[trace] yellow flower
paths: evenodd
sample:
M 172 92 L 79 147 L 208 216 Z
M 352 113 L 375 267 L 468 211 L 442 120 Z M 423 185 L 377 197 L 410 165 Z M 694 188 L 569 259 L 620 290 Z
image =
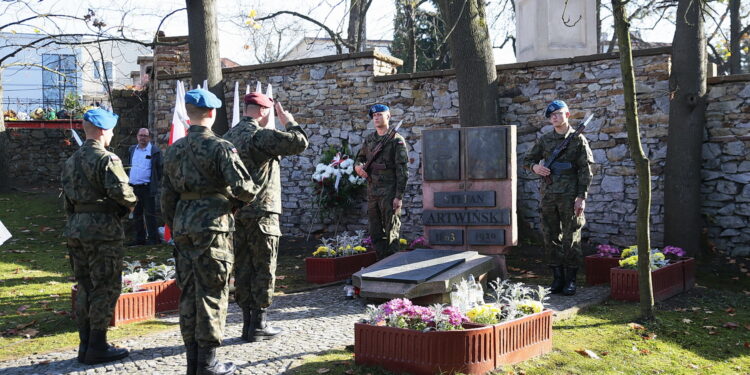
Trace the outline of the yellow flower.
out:
M 252 11 L 251 9 L 248 16 L 251 18 L 255 18 L 257 15 L 257 11 L 253 9 Z
M 354 251 L 359 252 L 366 252 L 367 249 L 365 247 L 361 246 L 356 246 L 355 248 L 354 246 Z
M 540 312 L 543 310 L 543 306 L 541 302 L 532 300 L 525 300 L 518 305 L 518 309 L 527 314 L 531 314 Z
M 321 246 L 317 248 L 317 249 L 312 255 L 316 257 L 320 257 L 333 256 L 337 255 L 335 251 L 325 246 Z
M 406 239 L 402 238 L 400 240 L 399 238 L 399 243 L 402 245 L 407 245 L 408 241 Z
M 637 268 L 638 260 L 638 255 L 634 255 L 627 258 L 623 259 L 619 261 L 620 267 L 625 268 L 633 268 L 633 269 Z

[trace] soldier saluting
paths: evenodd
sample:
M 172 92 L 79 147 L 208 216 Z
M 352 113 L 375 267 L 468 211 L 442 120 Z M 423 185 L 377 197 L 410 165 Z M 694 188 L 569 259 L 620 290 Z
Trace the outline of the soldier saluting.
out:
M 523 167 L 546 179 L 541 188 L 542 199 L 541 203 L 542 231 L 549 265 L 553 272 L 553 280 L 550 291 L 554 294 L 574 295 L 576 291 L 575 279 L 582 256 L 581 243 L 581 229 L 585 223 L 584 212 L 587 194 L 592 178 L 592 174 L 590 166 L 593 162 L 593 157 L 586 138 L 581 134 L 573 130 L 569 124 L 570 111 L 566 103 L 560 100 L 555 100 L 546 107 L 545 114 L 554 130 L 541 136 L 524 157 Z M 569 142 L 550 165 L 540 163 L 541 159 L 548 160 L 558 146 L 570 137 Z
M 369 231 L 379 259 L 383 259 L 399 250 L 400 214 L 408 176 L 408 150 L 405 139 L 398 133 L 389 134 L 389 121 L 391 117 L 388 106 L 381 104 L 376 104 L 369 109 L 369 116 L 373 121 L 376 131 L 368 135 L 356 159 L 355 170 L 360 177 L 368 179 L 367 195 L 368 199 L 368 213 Z M 369 170 L 365 170 L 364 164 L 370 165 Z M 380 143 L 382 147 L 377 153 Z
M 167 149 L 164 158 L 164 173 L 162 185 L 161 206 L 166 222 L 172 229 L 175 244 L 177 281 L 182 291 L 179 309 L 181 334 L 186 347 L 188 374 L 233 374 L 237 367 L 231 363 L 221 363 L 216 360 L 215 349 L 222 343 L 228 304 L 228 285 L 234 260 L 230 234 L 234 229 L 234 220 L 231 214 L 236 199 L 246 202 L 254 201 L 258 189 L 239 157 L 237 150 L 231 143 L 218 137 L 211 131 L 216 115 L 216 108 L 222 107 L 221 101 L 209 91 L 198 89 L 185 93 L 186 108 L 191 124 L 187 136 L 180 139 Z
M 62 176 L 65 209 L 67 216 L 67 223 L 64 231 L 73 271 L 78 287 L 76 306 L 76 316 L 79 332 L 78 362 L 94 364 L 112 361 L 128 357 L 128 349 L 112 347 L 107 342 L 107 329 L 113 314 L 114 307 L 121 291 L 124 234 L 122 218 L 135 207 L 136 199 L 119 157 L 105 149 L 110 143 L 119 116 L 98 108 L 85 112 L 83 126 L 87 140 L 64 164 Z

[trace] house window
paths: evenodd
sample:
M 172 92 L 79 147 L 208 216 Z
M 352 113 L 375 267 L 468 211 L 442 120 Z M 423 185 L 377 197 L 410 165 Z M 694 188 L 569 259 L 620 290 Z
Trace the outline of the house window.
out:
M 77 79 L 76 56 L 63 54 L 42 54 L 42 64 L 46 69 L 42 70 L 43 98 L 43 102 L 45 107 L 61 108 L 66 95 L 71 93 L 75 94 L 77 90 Z
M 115 79 L 115 72 L 113 68 L 113 62 L 104 62 L 103 66 L 105 70 L 102 70 L 102 61 L 94 61 L 94 78 L 103 80 L 105 77 L 109 82 L 113 82 Z

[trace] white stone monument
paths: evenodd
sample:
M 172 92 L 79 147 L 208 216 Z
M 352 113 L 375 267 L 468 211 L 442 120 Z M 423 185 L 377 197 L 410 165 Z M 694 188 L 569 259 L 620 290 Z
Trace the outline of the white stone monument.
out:
M 596 0 L 569 0 L 565 9 L 565 0 L 516 0 L 517 62 L 570 57 L 597 53 L 597 17 Z M 563 21 L 563 11 L 565 20 Z

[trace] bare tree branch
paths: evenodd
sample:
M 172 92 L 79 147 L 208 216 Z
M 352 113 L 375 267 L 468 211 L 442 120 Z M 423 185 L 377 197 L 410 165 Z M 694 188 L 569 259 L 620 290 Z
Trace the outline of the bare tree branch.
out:
M 330 28 L 324 24 L 316 20 L 311 17 L 297 12 L 283 10 L 285 11 L 278 11 L 267 16 L 261 17 L 254 19 L 257 21 L 261 21 L 269 19 L 285 14 L 294 16 L 303 19 L 316 25 L 327 32 L 333 41 L 336 46 L 337 53 L 342 55 L 343 51 L 342 45 L 348 48 L 352 48 L 353 46 L 341 37 L 340 33 L 335 32 Z

